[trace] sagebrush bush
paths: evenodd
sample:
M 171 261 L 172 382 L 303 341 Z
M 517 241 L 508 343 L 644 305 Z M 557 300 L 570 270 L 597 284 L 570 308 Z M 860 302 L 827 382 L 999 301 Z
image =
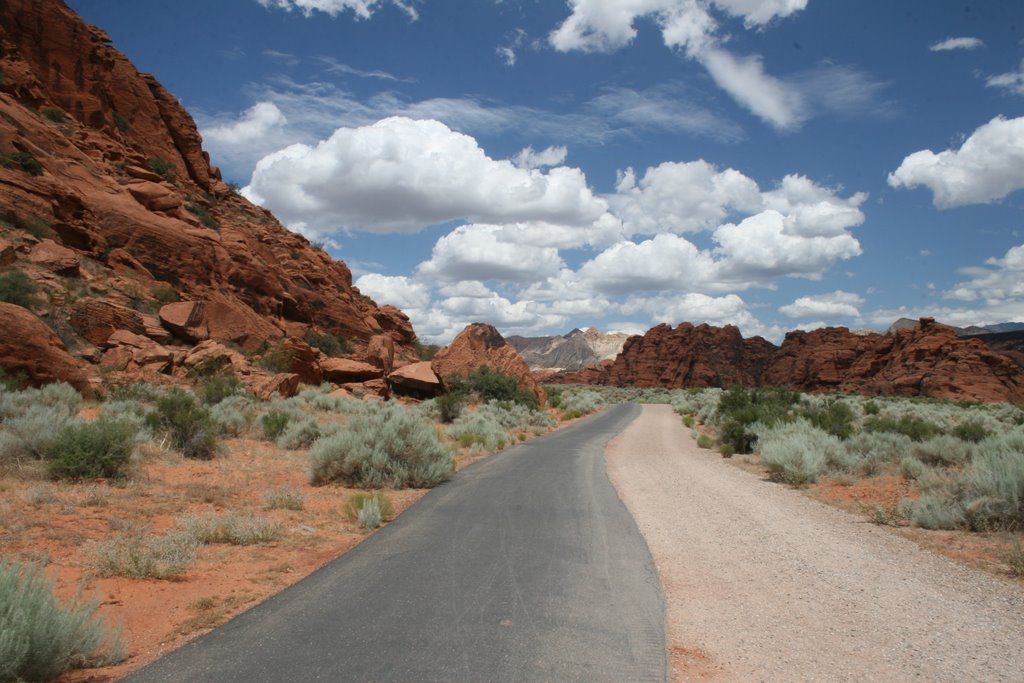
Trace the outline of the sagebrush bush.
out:
M 976 449 L 971 442 L 962 440 L 952 435 L 941 434 L 919 442 L 914 443 L 911 449 L 912 456 L 924 463 L 933 466 L 941 466 L 962 465 L 970 461 L 973 457 Z
M 355 521 L 367 528 L 377 528 L 382 521 L 391 521 L 394 517 L 394 509 L 392 501 L 383 492 L 379 492 L 357 493 L 353 494 L 347 499 L 344 510 L 346 515 L 351 521 Z
M 698 447 L 704 449 L 708 449 L 712 448 L 716 444 L 713 438 L 706 434 L 700 434 L 697 439 L 697 443 Z
M 272 409 L 260 417 L 260 422 L 263 432 L 264 437 L 268 440 L 275 440 L 284 433 L 293 417 L 293 413 L 289 411 Z
M 13 417 L 9 417 L 3 420 L 0 442 L 0 463 L 15 463 L 30 460 L 41 460 L 45 458 L 51 443 L 56 439 L 58 434 L 68 425 L 79 422 L 63 404 L 51 405 L 40 404 L 28 407 Z
M 352 485 L 372 488 L 412 486 L 417 487 L 432 487 L 447 479 L 455 469 L 451 451 L 441 443 L 433 425 L 416 412 L 406 410 L 397 403 L 381 403 L 371 412 L 351 415 L 345 431 L 316 440 L 310 451 L 310 480 L 317 484 L 339 481 Z
M 223 377 L 214 377 L 207 380 L 199 389 L 199 397 L 204 404 L 208 406 L 214 406 L 226 399 L 242 393 L 244 389 L 240 381 L 234 375 Z
M 135 448 L 138 427 L 130 421 L 102 416 L 91 422 L 74 422 L 62 427 L 45 447 L 44 454 L 50 476 L 59 479 L 78 479 L 117 478 L 123 475 Z
M 838 459 L 844 448 L 839 439 L 803 421 L 798 421 L 793 423 L 783 424 L 762 433 L 760 444 L 762 461 L 769 470 L 770 476 L 774 479 L 795 486 L 800 486 L 815 482 L 827 469 L 830 458 Z
M 597 392 L 586 390 L 581 391 L 563 392 L 560 403 L 563 414 L 566 418 L 571 419 L 592 413 L 600 407 L 604 402 L 603 397 Z
M 252 419 L 251 410 L 252 402 L 246 397 L 239 395 L 234 395 L 223 399 L 209 409 L 211 418 L 219 433 L 228 436 L 239 436 L 246 430 Z
M 197 542 L 184 532 L 174 531 L 162 536 L 153 536 L 145 528 L 135 527 L 122 532 L 105 541 L 96 543 L 91 547 L 92 568 L 100 577 L 118 576 L 143 579 L 173 580 L 183 575 L 196 556 Z
M 972 443 L 978 443 L 992 434 L 984 423 L 977 419 L 970 419 L 962 422 L 953 428 L 953 435 L 960 440 Z
M 920 442 L 940 434 L 943 430 L 939 425 L 915 415 L 903 415 L 898 418 L 883 414 L 869 417 L 864 421 L 863 429 L 870 432 L 891 432 L 905 435 L 912 440 Z
M 475 412 L 468 412 L 464 414 L 446 428 L 446 433 L 451 437 L 457 440 L 461 447 L 478 446 L 484 450 L 493 451 L 503 448 L 513 441 L 513 437 L 495 414 L 481 409 Z
M 284 509 L 296 511 L 303 509 L 305 501 L 305 495 L 300 489 L 293 487 L 278 487 L 264 491 L 263 498 L 265 507 L 269 509 Z
M 31 681 L 51 681 L 70 669 L 116 663 L 122 659 L 118 632 L 110 631 L 104 621 L 96 615 L 97 601 L 84 601 L 80 596 L 68 601 L 59 601 L 54 594 L 54 583 L 38 565 L 3 561 L 0 565 L 0 682 Z
M 852 407 L 845 401 L 833 399 L 826 399 L 818 402 L 808 402 L 802 412 L 809 422 L 817 428 L 841 439 L 847 439 L 854 433 L 855 427 L 856 415 Z
M 155 412 L 147 414 L 147 423 L 151 428 L 164 431 L 169 438 L 173 447 L 188 457 L 200 459 L 211 459 L 216 455 L 219 445 L 217 439 L 218 428 L 208 409 L 201 405 L 191 393 L 177 388 L 157 399 Z
M 445 378 L 445 384 L 449 387 L 451 392 L 464 395 L 475 395 L 481 403 L 492 400 L 517 402 L 534 409 L 538 408 L 538 399 L 533 393 L 519 388 L 517 380 L 513 377 L 494 370 L 484 364 L 464 377 L 454 376 Z
M 434 402 L 438 412 L 439 419 L 446 424 L 450 424 L 460 416 L 465 406 L 465 396 L 459 393 L 448 393 L 437 397 Z
M 321 429 L 315 418 L 304 416 L 299 418 L 289 420 L 286 427 L 276 440 L 277 447 L 290 450 L 308 448 L 322 435 Z
M 0 273 L 0 301 L 30 309 L 38 303 L 38 288 L 24 272 L 18 269 L 11 269 Z
M 232 512 L 216 513 L 199 516 L 188 516 L 183 521 L 183 526 L 188 535 L 197 542 L 204 544 L 213 544 L 252 545 L 276 541 L 284 531 L 282 524 L 251 515 L 244 515 Z

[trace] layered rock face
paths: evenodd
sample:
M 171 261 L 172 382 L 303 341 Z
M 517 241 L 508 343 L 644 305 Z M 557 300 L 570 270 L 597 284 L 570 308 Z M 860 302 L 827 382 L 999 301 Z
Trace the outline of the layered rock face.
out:
M 828 328 L 807 332 L 792 332 L 787 335 L 772 364 L 764 376 L 764 383 L 789 386 L 811 392 L 834 391 L 988 401 L 1024 402 L 1024 369 L 1010 357 L 992 350 L 979 340 L 958 337 L 955 328 L 936 323 L 932 318 L 922 318 L 914 328 L 903 327 L 886 334 L 855 335 L 844 328 Z
M 784 386 L 808 392 L 846 392 L 1024 403 L 1024 368 L 1012 353 L 996 352 L 977 339 L 958 337 L 954 328 L 935 323 L 932 318 L 922 318 L 914 327 L 902 326 L 887 334 L 855 333 L 842 327 L 790 332 L 779 349 L 759 337 L 744 340 L 736 328 L 683 324 L 674 329 L 667 325 L 655 326 L 644 335 L 629 338 L 617 359 L 573 373 L 558 374 L 548 382 L 667 388 L 749 386 Z
M 554 378 L 558 383 L 581 383 L 652 388 L 696 387 L 749 386 L 760 384 L 762 375 L 776 348 L 760 336 L 745 340 L 735 326 L 715 327 L 704 324 L 696 326 L 684 322 L 676 328 L 663 324 L 656 326 L 643 335 L 630 337 L 625 343 L 621 353 L 611 362 Z
M 227 186 L 203 149 L 194 121 L 177 100 L 149 75 L 139 73 L 100 30 L 87 24 L 59 0 L 6 0 L 0 4 L 0 242 L 0 265 L 5 272 L 22 271 L 44 295 L 31 310 L 57 330 L 71 355 L 97 362 L 110 336 L 120 328 L 160 343 L 188 347 L 206 340 L 237 344 L 250 353 L 285 339 L 328 334 L 345 339 L 354 348 L 353 359 L 381 366 L 381 349 L 390 349 L 390 357 L 412 359 L 415 335 L 407 316 L 391 306 L 380 307 L 353 287 L 350 269 L 301 237 L 284 229 L 270 213 L 250 203 Z
M 572 371 L 613 358 L 622 350 L 623 345 L 630 335 L 623 333 L 604 333 L 594 327 L 585 330 L 575 329 L 564 336 L 534 337 L 511 336 L 506 339 L 522 356 L 532 370 L 550 369 L 557 370 Z

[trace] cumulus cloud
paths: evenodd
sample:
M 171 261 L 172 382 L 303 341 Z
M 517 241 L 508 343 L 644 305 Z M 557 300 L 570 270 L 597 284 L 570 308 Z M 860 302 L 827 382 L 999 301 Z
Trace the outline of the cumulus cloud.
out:
M 1016 71 L 1012 71 L 992 76 L 986 80 L 987 87 L 996 87 L 1004 89 L 1013 94 L 1024 95 L 1024 59 Z
M 797 235 L 805 237 L 835 237 L 843 235 L 847 229 L 864 223 L 864 215 L 860 208 L 868 194 L 861 192 L 844 199 L 835 195 L 835 191 L 817 184 L 804 176 L 787 174 L 777 189 L 764 193 L 763 200 L 765 208 L 779 211 L 784 217 L 785 232 L 790 235 Z
M 557 249 L 502 240 L 502 225 L 472 224 L 461 226 L 436 241 L 430 259 L 419 266 L 420 275 L 450 282 L 469 280 L 483 281 L 492 280 L 520 283 L 527 283 L 557 274 L 564 265 Z
M 984 41 L 975 37 L 951 37 L 933 44 L 929 48 L 932 52 L 958 50 L 972 50 L 977 48 L 984 47 Z
M 622 220 L 625 234 L 685 233 L 707 230 L 717 226 L 735 210 L 750 211 L 759 209 L 762 201 L 757 183 L 733 168 L 720 171 L 704 160 L 688 162 L 665 162 L 655 167 L 648 168 L 638 181 L 632 167 L 619 175 L 615 194 L 608 197 L 612 209 Z
M 804 319 L 821 317 L 826 319 L 845 318 L 860 318 L 859 307 L 863 305 L 864 299 L 857 294 L 838 290 L 831 293 L 799 297 L 794 302 L 780 307 L 778 311 L 791 318 L 800 318 Z
M 515 165 L 520 168 L 531 169 L 555 166 L 562 164 L 565 160 L 568 152 L 566 146 L 552 146 L 538 152 L 529 146 L 519 152 L 512 160 Z
M 250 184 L 242 191 L 248 198 L 274 211 L 288 225 L 301 223 L 319 232 L 344 229 L 377 232 L 415 232 L 426 226 L 456 219 L 478 220 L 482 222 L 537 221 L 580 226 L 588 225 L 605 215 L 608 203 L 592 194 L 580 169 L 559 166 L 546 171 L 517 168 L 511 161 L 491 159 L 471 136 L 456 132 L 437 121 L 392 117 L 361 128 L 339 128 L 327 139 L 314 145 L 296 144 L 262 158 L 256 165 Z
M 959 283 L 945 294 L 945 298 L 969 302 L 982 301 L 990 305 L 1003 305 L 1015 302 L 1019 307 L 1024 305 L 1024 245 L 1018 245 L 1008 250 L 1002 258 L 988 258 L 984 266 L 966 268 L 961 271 L 970 276 L 969 280 Z
M 405 276 L 390 276 L 374 273 L 367 273 L 358 278 L 354 284 L 362 292 L 381 304 L 391 304 L 404 311 L 426 309 L 431 301 L 431 294 L 428 287 Z
M 1024 189 L 1024 117 L 1006 119 L 1000 116 L 978 128 L 964 142 L 958 150 L 948 149 L 937 154 L 929 150 L 918 151 L 906 157 L 898 168 L 887 177 L 889 185 L 896 188 L 912 188 L 923 185 L 932 190 L 934 206 L 941 209 L 972 204 L 987 203 L 1000 199 L 1017 190 Z
M 692 242 L 672 234 L 660 234 L 651 239 L 636 243 L 629 241 L 618 242 L 585 263 L 579 270 L 579 276 L 589 287 L 602 294 L 615 295 L 646 291 L 697 289 L 715 285 L 717 266 L 710 253 L 700 251 Z
M 256 0 L 259 4 L 266 8 L 276 8 L 288 11 L 297 10 L 308 18 L 317 12 L 322 12 L 333 17 L 350 10 L 358 19 L 369 19 L 382 4 L 392 4 L 400 8 L 413 20 L 418 17 L 414 4 L 399 0 Z
M 221 147 L 238 147 L 249 146 L 262 141 L 269 135 L 287 124 L 287 119 L 281 110 L 272 102 L 260 102 L 246 110 L 237 121 L 220 125 L 215 125 L 204 129 L 203 133 L 205 141 Z
M 782 130 L 796 128 L 806 117 L 806 107 L 799 89 L 767 73 L 759 56 L 736 56 L 724 49 L 718 35 L 719 24 L 712 14 L 712 6 L 743 19 L 747 29 L 762 27 L 776 18 L 788 16 L 807 7 L 805 0 L 661 0 L 570 0 L 571 15 L 549 35 L 549 43 L 559 51 L 610 52 L 627 46 L 636 36 L 635 21 L 645 17 L 653 18 L 660 29 L 665 46 L 679 49 L 705 66 L 715 82 L 740 104 L 770 124 Z

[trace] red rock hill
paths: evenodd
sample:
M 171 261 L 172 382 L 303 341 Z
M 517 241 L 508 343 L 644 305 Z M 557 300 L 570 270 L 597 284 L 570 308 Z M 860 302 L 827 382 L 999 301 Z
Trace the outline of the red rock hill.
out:
M 415 335 L 407 317 L 392 306 L 378 306 L 354 287 L 348 267 L 282 226 L 271 214 L 234 193 L 211 164 L 191 115 L 152 76 L 139 73 L 103 31 L 87 24 L 59 0 L 4 0 L 0 7 L 0 266 L 7 277 L 19 270 L 40 290 L 28 308 L 58 334 L 61 348 L 90 363 L 92 381 L 98 378 L 95 366 L 106 358 L 113 370 L 179 372 L 189 347 L 205 340 L 236 344 L 249 354 L 287 338 L 295 372 L 308 381 L 317 380 L 320 354 L 300 341 L 308 335 L 335 335 L 353 345 L 352 356 L 390 372 L 393 355 L 411 358 Z M 19 363 L 17 351 L 6 349 L 0 365 L 40 381 L 31 364 Z M 137 340 L 133 346 L 113 333 L 127 331 L 165 349 L 166 354 Z M 16 321 L 2 319 L 4 330 Z

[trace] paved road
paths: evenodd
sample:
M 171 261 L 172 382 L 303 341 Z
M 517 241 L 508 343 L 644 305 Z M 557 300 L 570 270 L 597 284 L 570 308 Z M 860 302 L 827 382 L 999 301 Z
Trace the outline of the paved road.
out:
M 664 681 L 667 675 L 663 604 L 657 574 L 644 540 L 607 479 L 603 447 L 640 413 L 636 406 L 620 405 L 569 428 L 522 444 L 467 468 L 358 547 L 264 603 L 126 679 L 135 682 L 381 681 L 522 682 L 530 681 Z

